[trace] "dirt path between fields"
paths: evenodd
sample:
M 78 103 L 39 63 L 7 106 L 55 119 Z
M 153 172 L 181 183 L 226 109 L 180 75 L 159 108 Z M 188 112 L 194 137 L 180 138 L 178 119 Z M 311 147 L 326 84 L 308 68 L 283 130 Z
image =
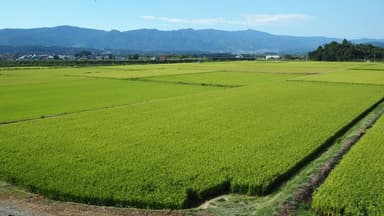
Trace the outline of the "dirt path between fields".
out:
M 78 204 L 70 203 L 62 203 L 51 201 L 44 203 L 31 201 L 9 200 L 4 202 L 0 200 L 0 216 L 11 216 L 77 216 L 75 215 L 84 216 L 106 216 L 113 215 L 117 216 L 130 215 L 134 216 L 139 215 L 155 216 L 172 215 L 178 216 L 179 215 L 187 215 L 184 213 L 172 211 L 162 211 L 140 210 L 109 207 L 90 206 Z
M 3 216 L 48 216 L 47 214 L 43 214 L 35 212 L 36 211 L 30 210 L 24 209 L 24 210 L 12 205 L 5 203 L 0 202 L 0 215 Z
M 128 208 L 124 208 L 100 206 L 82 204 L 78 203 L 64 202 L 47 199 L 39 195 L 26 192 L 22 190 L 22 189 L 0 181 L 0 216 L 139 216 L 143 215 L 148 216 L 181 216 L 188 215 L 207 216 L 211 214 L 202 211 L 196 210 L 175 211 L 171 210 L 151 210 Z

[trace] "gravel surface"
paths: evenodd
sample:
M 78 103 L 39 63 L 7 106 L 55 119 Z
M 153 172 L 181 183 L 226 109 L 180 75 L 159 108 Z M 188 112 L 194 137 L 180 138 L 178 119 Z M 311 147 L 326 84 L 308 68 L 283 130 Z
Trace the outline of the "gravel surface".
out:
M 14 206 L 8 203 L 2 202 L 0 202 L 0 216 L 52 216 L 47 214 L 41 213 L 38 213 L 30 209 L 21 209 L 20 207 Z
M 90 205 L 78 203 L 56 201 L 45 198 L 41 195 L 30 193 L 19 187 L 10 184 L 0 180 L 0 216 L 144 216 L 182 216 L 186 215 L 207 216 L 212 214 L 205 211 L 193 210 L 194 211 L 185 210 L 187 211 L 159 210 L 155 210 L 111 207 Z

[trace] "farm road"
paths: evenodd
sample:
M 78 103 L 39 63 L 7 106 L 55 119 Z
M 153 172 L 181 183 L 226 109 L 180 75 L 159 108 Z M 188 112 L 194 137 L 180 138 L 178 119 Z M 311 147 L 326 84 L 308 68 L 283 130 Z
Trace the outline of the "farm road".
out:
M 11 205 L 8 203 L 4 203 L 0 201 L 0 216 L 52 216 L 47 214 L 43 214 L 40 212 L 38 213 L 33 211 L 29 209 L 22 209 L 18 207 Z

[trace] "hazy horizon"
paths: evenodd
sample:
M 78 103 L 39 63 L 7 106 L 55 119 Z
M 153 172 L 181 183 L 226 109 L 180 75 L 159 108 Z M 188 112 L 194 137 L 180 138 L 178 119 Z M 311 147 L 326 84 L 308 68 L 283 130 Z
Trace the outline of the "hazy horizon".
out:
M 335 37 L 319 35 L 297 35 L 279 34 L 275 34 L 268 32 L 255 29 L 232 30 L 219 29 L 211 28 L 204 28 L 200 29 L 194 28 L 185 28 L 166 30 L 159 29 L 153 28 L 142 28 L 126 30 L 122 30 L 113 29 L 109 30 L 93 28 L 80 26 L 68 25 L 59 25 L 57 26 L 45 26 L 29 28 L 4 28 L 0 29 L 1 30 L 7 30 L 5 29 L 14 30 L 27 30 L 34 29 L 47 28 L 68 27 L 72 27 L 77 28 L 94 30 L 110 32 L 115 31 L 121 32 L 125 32 L 141 30 L 153 30 L 171 32 L 171 31 L 192 30 L 196 31 L 203 30 L 209 30 L 222 31 L 231 32 L 252 31 L 256 31 L 278 36 L 283 36 L 304 37 L 321 37 L 333 39 L 337 39 L 358 40 L 362 40 L 366 39 L 371 40 L 384 40 L 384 36 L 383 38 L 368 38 L 370 37 L 355 38 Z
M 303 0 L 282 0 L 260 1 L 242 0 L 234 2 L 208 1 L 197 0 L 192 2 L 181 2 L 174 0 L 135 2 L 134 4 L 120 0 L 89 0 L 77 1 L 73 0 L 63 1 L 34 0 L 36 1 L 19 0 L 17 1 L 7 1 L 2 4 L 5 9 L 0 15 L 0 20 L 6 21 L 0 23 L 0 29 L 10 28 L 15 29 L 24 29 L 61 26 L 65 25 L 110 31 L 111 30 L 125 31 L 141 29 L 173 30 L 186 29 L 214 29 L 228 31 L 236 31 L 250 29 L 280 35 L 303 36 L 317 36 L 354 39 L 367 38 L 384 38 L 384 30 L 377 25 L 378 21 L 384 19 L 384 15 L 381 11 L 384 6 L 384 2 L 379 0 L 369 0 L 365 1 L 357 0 L 341 0 L 336 2 L 329 0 L 310 2 Z

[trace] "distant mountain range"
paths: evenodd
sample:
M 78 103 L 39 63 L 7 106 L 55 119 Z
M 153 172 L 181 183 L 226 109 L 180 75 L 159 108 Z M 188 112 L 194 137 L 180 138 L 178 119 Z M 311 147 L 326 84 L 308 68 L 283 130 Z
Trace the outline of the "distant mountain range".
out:
M 314 50 L 320 45 L 334 41 L 339 41 L 343 40 L 339 38 L 315 37 L 306 37 L 275 35 L 263 32 L 253 30 L 235 31 L 226 31 L 209 29 L 205 30 L 200 30 L 186 29 L 171 31 L 161 31 L 153 29 L 144 29 L 121 32 L 116 30 L 108 31 L 90 29 L 68 26 L 60 26 L 49 28 L 19 29 L 6 29 L 0 30 L 0 52 L 2 48 L 9 49 L 20 49 L 20 47 L 28 47 L 27 49 L 42 47 L 52 47 L 71 48 L 71 50 L 87 49 L 104 50 L 120 50 L 135 52 L 141 52 L 190 53 L 192 52 L 205 53 L 304 53 Z M 384 39 L 363 39 L 352 41 L 355 43 L 375 43 L 373 44 L 384 46 Z

